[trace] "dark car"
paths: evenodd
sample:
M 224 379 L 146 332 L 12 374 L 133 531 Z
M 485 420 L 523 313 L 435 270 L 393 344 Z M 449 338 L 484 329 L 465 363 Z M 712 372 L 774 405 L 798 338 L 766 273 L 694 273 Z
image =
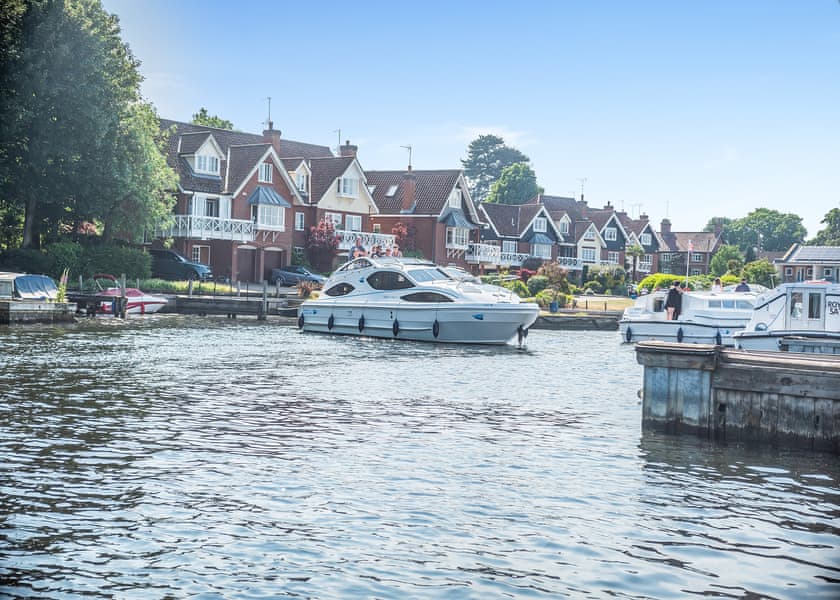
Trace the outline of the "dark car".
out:
M 163 249 L 150 249 L 149 252 L 152 258 L 152 276 L 158 278 L 172 280 L 211 280 L 213 276 L 211 267 L 205 264 L 191 261 L 176 251 Z
M 271 284 L 286 285 L 296 285 L 302 281 L 307 281 L 315 283 L 319 285 L 323 284 L 326 279 L 325 277 L 311 272 L 304 267 L 296 265 L 291 265 L 283 267 L 272 269 L 270 279 Z

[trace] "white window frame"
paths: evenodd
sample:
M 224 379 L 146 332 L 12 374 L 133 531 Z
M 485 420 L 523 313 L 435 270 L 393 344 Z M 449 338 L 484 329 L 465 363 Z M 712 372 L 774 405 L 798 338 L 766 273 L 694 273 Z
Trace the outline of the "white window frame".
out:
M 644 268 L 645 267 L 649 268 L 652 267 L 653 257 L 651 254 L 644 254 L 640 259 L 639 266 Z
M 607 261 L 611 264 L 618 264 L 619 262 L 619 252 L 615 251 L 608 251 L 607 256 Z
M 216 156 L 204 154 L 196 155 L 195 170 L 199 173 L 213 174 L 218 175 L 219 173 L 219 160 Z
M 651 234 L 647 233 L 643 233 L 640 237 L 640 241 L 641 245 L 645 246 L 649 246 L 651 243 Z
M 201 254 L 202 249 L 207 249 L 207 261 L 209 262 L 210 245 L 193 245 L 191 251 L 191 260 L 194 262 L 203 262 Z
M 585 247 L 581 249 L 581 261 L 588 263 L 596 263 L 596 249 L 594 248 Z
M 545 259 L 551 259 L 552 253 L 552 244 L 541 244 L 535 243 L 531 245 L 531 255 L 538 258 Z
M 337 195 L 344 197 L 350 197 L 354 198 L 358 197 L 358 178 L 343 177 L 338 179 L 337 186 Z
M 301 231 L 305 230 L 305 213 L 301 212 L 295 212 L 295 231 Z
M 381 234 L 381 224 L 379 223 L 374 223 L 372 226 L 373 233 L 379 234 L 380 232 Z
M 559 231 L 563 234 L 568 234 L 569 232 L 569 222 L 565 220 L 563 220 L 559 222 Z
M 448 200 L 448 205 L 452 208 L 461 208 L 461 191 L 459 188 L 455 188 L 451 194 Z
M 343 220 L 343 213 L 326 212 L 324 216 L 324 221 L 332 223 L 335 229 L 339 229 L 342 228 Z
M 273 169 L 271 163 L 262 163 L 259 165 L 258 182 L 263 183 L 272 183 L 273 177 Z
M 501 252 L 507 254 L 513 254 L 518 252 L 518 242 L 515 240 L 503 240 L 502 245 Z
M 469 240 L 469 230 L 465 228 L 451 227 L 446 227 L 446 247 L 448 248 L 467 249 Z
M 306 172 L 301 171 L 296 174 L 296 186 L 299 191 L 306 192 L 308 185 L 308 176 Z
M 593 228 L 591 227 L 586 230 L 586 231 L 583 236 L 584 241 L 585 240 L 594 240 L 596 236 L 595 237 L 595 232 Z
M 547 219 L 544 217 L 538 217 L 534 219 L 533 232 L 547 232 Z
M 703 256 L 702 253 L 691 253 L 691 262 L 697 263 L 701 263 L 704 262 Z
M 205 197 L 204 216 L 219 218 L 220 214 L 220 202 L 218 197 Z
M 280 231 L 285 231 L 285 207 L 277 205 L 257 204 L 252 206 L 252 220 L 257 225 L 257 229 Z
M 346 214 L 345 217 L 345 231 L 351 231 L 358 232 L 362 231 L 362 215 Z
M 792 276 L 793 274 L 793 267 L 785 267 L 785 275 L 788 276 Z
M 617 241 L 617 229 L 614 227 L 610 227 L 605 229 L 605 233 L 604 238 L 608 241 Z

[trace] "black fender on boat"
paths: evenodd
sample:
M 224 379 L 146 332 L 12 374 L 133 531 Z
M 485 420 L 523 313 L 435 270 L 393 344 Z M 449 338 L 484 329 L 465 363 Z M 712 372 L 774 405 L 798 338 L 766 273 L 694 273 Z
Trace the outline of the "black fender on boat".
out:
M 399 323 L 397 319 L 395 319 L 392 326 L 392 331 L 394 336 L 398 335 L 400 330 Z
M 439 336 L 440 328 L 440 324 L 438 320 L 436 319 L 433 324 L 432 328 L 432 332 L 435 339 Z
M 722 345 L 722 336 L 720 330 L 717 330 L 716 337 L 715 335 L 715 340 L 717 345 Z
M 305 320 L 303 314 L 300 314 L 297 321 L 298 328 L 302 329 L 304 325 Z
M 328 320 L 327 324 L 328 330 L 331 330 L 334 326 L 334 316 L 331 314 Z
M 358 324 L 358 328 L 359 332 L 363 332 L 365 325 L 365 319 L 363 314 L 359 319 Z
M 632 330 L 633 329 L 628 326 L 625 333 L 625 341 L 629 344 L 632 340 Z
M 683 341 L 684 335 L 683 329 L 680 327 L 677 331 L 677 341 L 681 343 Z

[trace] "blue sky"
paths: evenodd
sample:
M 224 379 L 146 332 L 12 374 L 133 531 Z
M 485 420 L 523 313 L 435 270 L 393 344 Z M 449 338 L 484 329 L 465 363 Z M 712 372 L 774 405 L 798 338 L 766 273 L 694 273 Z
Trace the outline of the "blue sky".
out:
M 840 206 L 840 3 L 836 0 L 581 1 L 463 2 L 428 0 L 421 2 L 321 2 L 178 0 L 104 0 L 105 9 L 120 16 L 124 39 L 142 64 L 143 92 L 163 117 L 187 121 L 202 106 L 245 131 L 262 131 L 271 97 L 271 118 L 286 138 L 336 147 L 340 136 L 357 145 L 363 169 L 405 169 L 409 156 L 402 146 L 412 145 L 414 169 L 459 169 L 471 139 L 493 132 L 529 156 L 538 181 L 549 195 L 579 195 L 582 187 L 590 207 L 611 203 L 635 216 L 646 212 L 656 224 L 667 215 L 676 231 L 700 230 L 712 216 L 742 217 L 758 206 L 801 215 L 810 237 L 823 227 L 818 223 L 829 210 Z

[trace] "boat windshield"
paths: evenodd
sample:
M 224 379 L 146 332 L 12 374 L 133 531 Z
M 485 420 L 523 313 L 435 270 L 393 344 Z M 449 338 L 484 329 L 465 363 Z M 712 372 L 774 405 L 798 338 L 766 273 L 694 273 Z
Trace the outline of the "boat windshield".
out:
M 710 299 L 708 302 L 708 308 L 737 309 L 748 310 L 753 308 L 753 302 L 749 300 L 743 299 Z
M 420 269 L 411 269 L 409 272 L 410 276 L 417 282 L 420 283 L 439 280 L 450 280 L 452 278 L 442 270 L 438 268 L 422 268 Z

